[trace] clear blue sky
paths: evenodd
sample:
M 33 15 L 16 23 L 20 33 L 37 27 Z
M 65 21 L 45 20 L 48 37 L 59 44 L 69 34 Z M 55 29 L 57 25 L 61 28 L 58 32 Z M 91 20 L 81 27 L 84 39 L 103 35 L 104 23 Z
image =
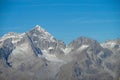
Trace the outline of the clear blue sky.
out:
M 110 39 L 120 38 L 120 0 L 0 0 L 0 36 L 8 32 L 16 32 L 21 33 L 27 31 L 31 29 L 36 25 L 40 25 L 44 28 L 54 36 L 58 39 L 60 39 L 68 43 L 74 39 L 75 39 L 80 36 L 84 36 L 92 38 L 97 40 L 100 42 Z

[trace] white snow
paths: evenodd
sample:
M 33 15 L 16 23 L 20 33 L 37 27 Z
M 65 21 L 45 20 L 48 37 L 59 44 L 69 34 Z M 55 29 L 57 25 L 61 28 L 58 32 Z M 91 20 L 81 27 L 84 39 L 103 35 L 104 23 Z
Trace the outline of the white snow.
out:
M 110 41 L 106 43 L 102 43 L 101 46 L 107 48 L 105 47 L 113 48 L 117 43 L 113 41 Z
M 37 25 L 34 27 L 39 30 L 40 31 L 46 32 L 45 31 L 41 26 Z
M 27 51 L 29 48 L 28 44 L 26 43 L 24 44 L 22 44 L 16 47 L 17 48 L 13 50 L 12 55 L 15 55 L 13 56 L 17 55 L 22 57 L 26 57 L 24 56 L 28 55 Z M 24 51 L 26 51 L 26 55 L 25 52 Z
M 63 50 L 66 54 L 65 55 L 69 54 L 73 48 L 72 47 L 68 47 Z M 79 48 L 77 49 L 79 50 L 83 50 L 87 48 L 88 47 L 90 46 L 88 45 L 83 45 Z
M 87 48 L 88 47 L 90 46 L 88 45 L 83 45 L 79 48 L 77 49 L 79 50 L 83 50 Z
M 16 39 L 18 40 L 12 40 L 13 45 L 14 44 L 20 41 L 20 39 Z
M 40 32 L 44 35 L 39 37 L 39 38 L 47 40 L 50 42 L 55 42 L 55 40 L 53 36 L 41 27 L 42 26 L 36 25 L 36 27 L 35 25 L 36 29 L 40 31 Z M 36 36 L 35 34 L 34 36 Z
M 22 39 L 25 34 L 23 33 L 24 34 L 19 34 L 11 32 L 9 33 L 4 35 L 0 40 L 2 42 L 7 39 L 12 38 L 12 42 L 13 44 L 16 43 L 21 40 L 21 37 Z
M 35 33 L 32 35 L 36 37 L 37 36 Z
M 68 47 L 64 49 L 64 51 L 65 55 L 66 55 L 71 52 L 72 48 Z
M 21 35 L 20 33 L 20 36 L 24 36 L 25 34 L 26 33 L 22 33 Z
M 48 60 L 54 62 L 63 62 L 63 60 L 57 58 L 55 54 L 49 54 L 46 50 L 42 50 L 43 54 L 42 57 L 44 57 Z
M 52 47 L 47 48 L 50 50 L 55 49 Z
M 102 55 L 105 53 L 102 51 L 100 52 L 98 52 L 100 53 L 96 56 L 102 59 L 101 56 Z

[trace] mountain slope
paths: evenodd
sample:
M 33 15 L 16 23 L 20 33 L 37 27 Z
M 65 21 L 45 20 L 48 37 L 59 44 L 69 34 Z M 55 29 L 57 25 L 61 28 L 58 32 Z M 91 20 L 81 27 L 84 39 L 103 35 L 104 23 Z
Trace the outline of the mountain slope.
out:
M 36 25 L 33 29 L 29 31 L 22 34 L 13 33 L 13 32 L 6 34 L 2 37 L 0 39 L 0 64 L 1 62 L 0 69 L 0 80 L 6 80 L 4 79 L 11 80 L 118 80 L 120 77 L 120 49 L 120 40 L 118 39 L 105 42 L 101 44 L 95 40 L 85 37 L 80 37 L 72 41 L 69 45 L 65 45 L 63 41 L 55 39 L 51 34 L 38 25 Z

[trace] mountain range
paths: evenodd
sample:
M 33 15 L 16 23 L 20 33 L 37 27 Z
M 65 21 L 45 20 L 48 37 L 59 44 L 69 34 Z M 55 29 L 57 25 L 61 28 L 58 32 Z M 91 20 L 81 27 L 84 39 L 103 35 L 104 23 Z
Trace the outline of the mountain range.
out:
M 109 40 L 104 42 L 105 43 L 100 43 L 96 40 L 90 39 L 92 38 L 83 37 L 83 36 L 76 39 L 71 42 L 67 45 L 62 41 L 57 39 L 44 29 L 38 25 L 36 25 L 33 29 L 27 32 L 20 34 L 14 32 L 10 32 L 4 35 L 0 38 L 0 80 L 120 80 L 120 39 Z

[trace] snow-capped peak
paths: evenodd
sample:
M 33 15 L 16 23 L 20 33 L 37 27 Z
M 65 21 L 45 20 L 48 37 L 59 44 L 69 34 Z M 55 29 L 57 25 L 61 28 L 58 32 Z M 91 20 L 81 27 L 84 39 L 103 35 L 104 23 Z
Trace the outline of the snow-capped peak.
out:
M 7 39 L 12 38 L 12 43 L 16 43 L 21 40 L 22 37 L 23 39 L 24 33 L 22 34 L 15 33 L 13 32 L 9 32 L 9 33 L 4 35 L 0 40 L 2 42 Z
M 45 31 L 41 26 L 37 25 L 36 24 L 35 29 L 36 29 L 40 31 Z
M 107 48 L 108 47 L 109 48 L 113 48 L 117 43 L 114 41 L 109 41 L 105 43 L 102 43 L 101 45 L 102 47 Z
M 50 41 L 51 43 L 51 41 L 54 42 L 55 40 L 53 36 L 48 32 L 40 26 L 38 25 L 36 25 L 35 28 L 34 28 L 29 32 L 33 35 L 31 36 L 35 36 L 36 37 L 37 36 L 41 39 Z

